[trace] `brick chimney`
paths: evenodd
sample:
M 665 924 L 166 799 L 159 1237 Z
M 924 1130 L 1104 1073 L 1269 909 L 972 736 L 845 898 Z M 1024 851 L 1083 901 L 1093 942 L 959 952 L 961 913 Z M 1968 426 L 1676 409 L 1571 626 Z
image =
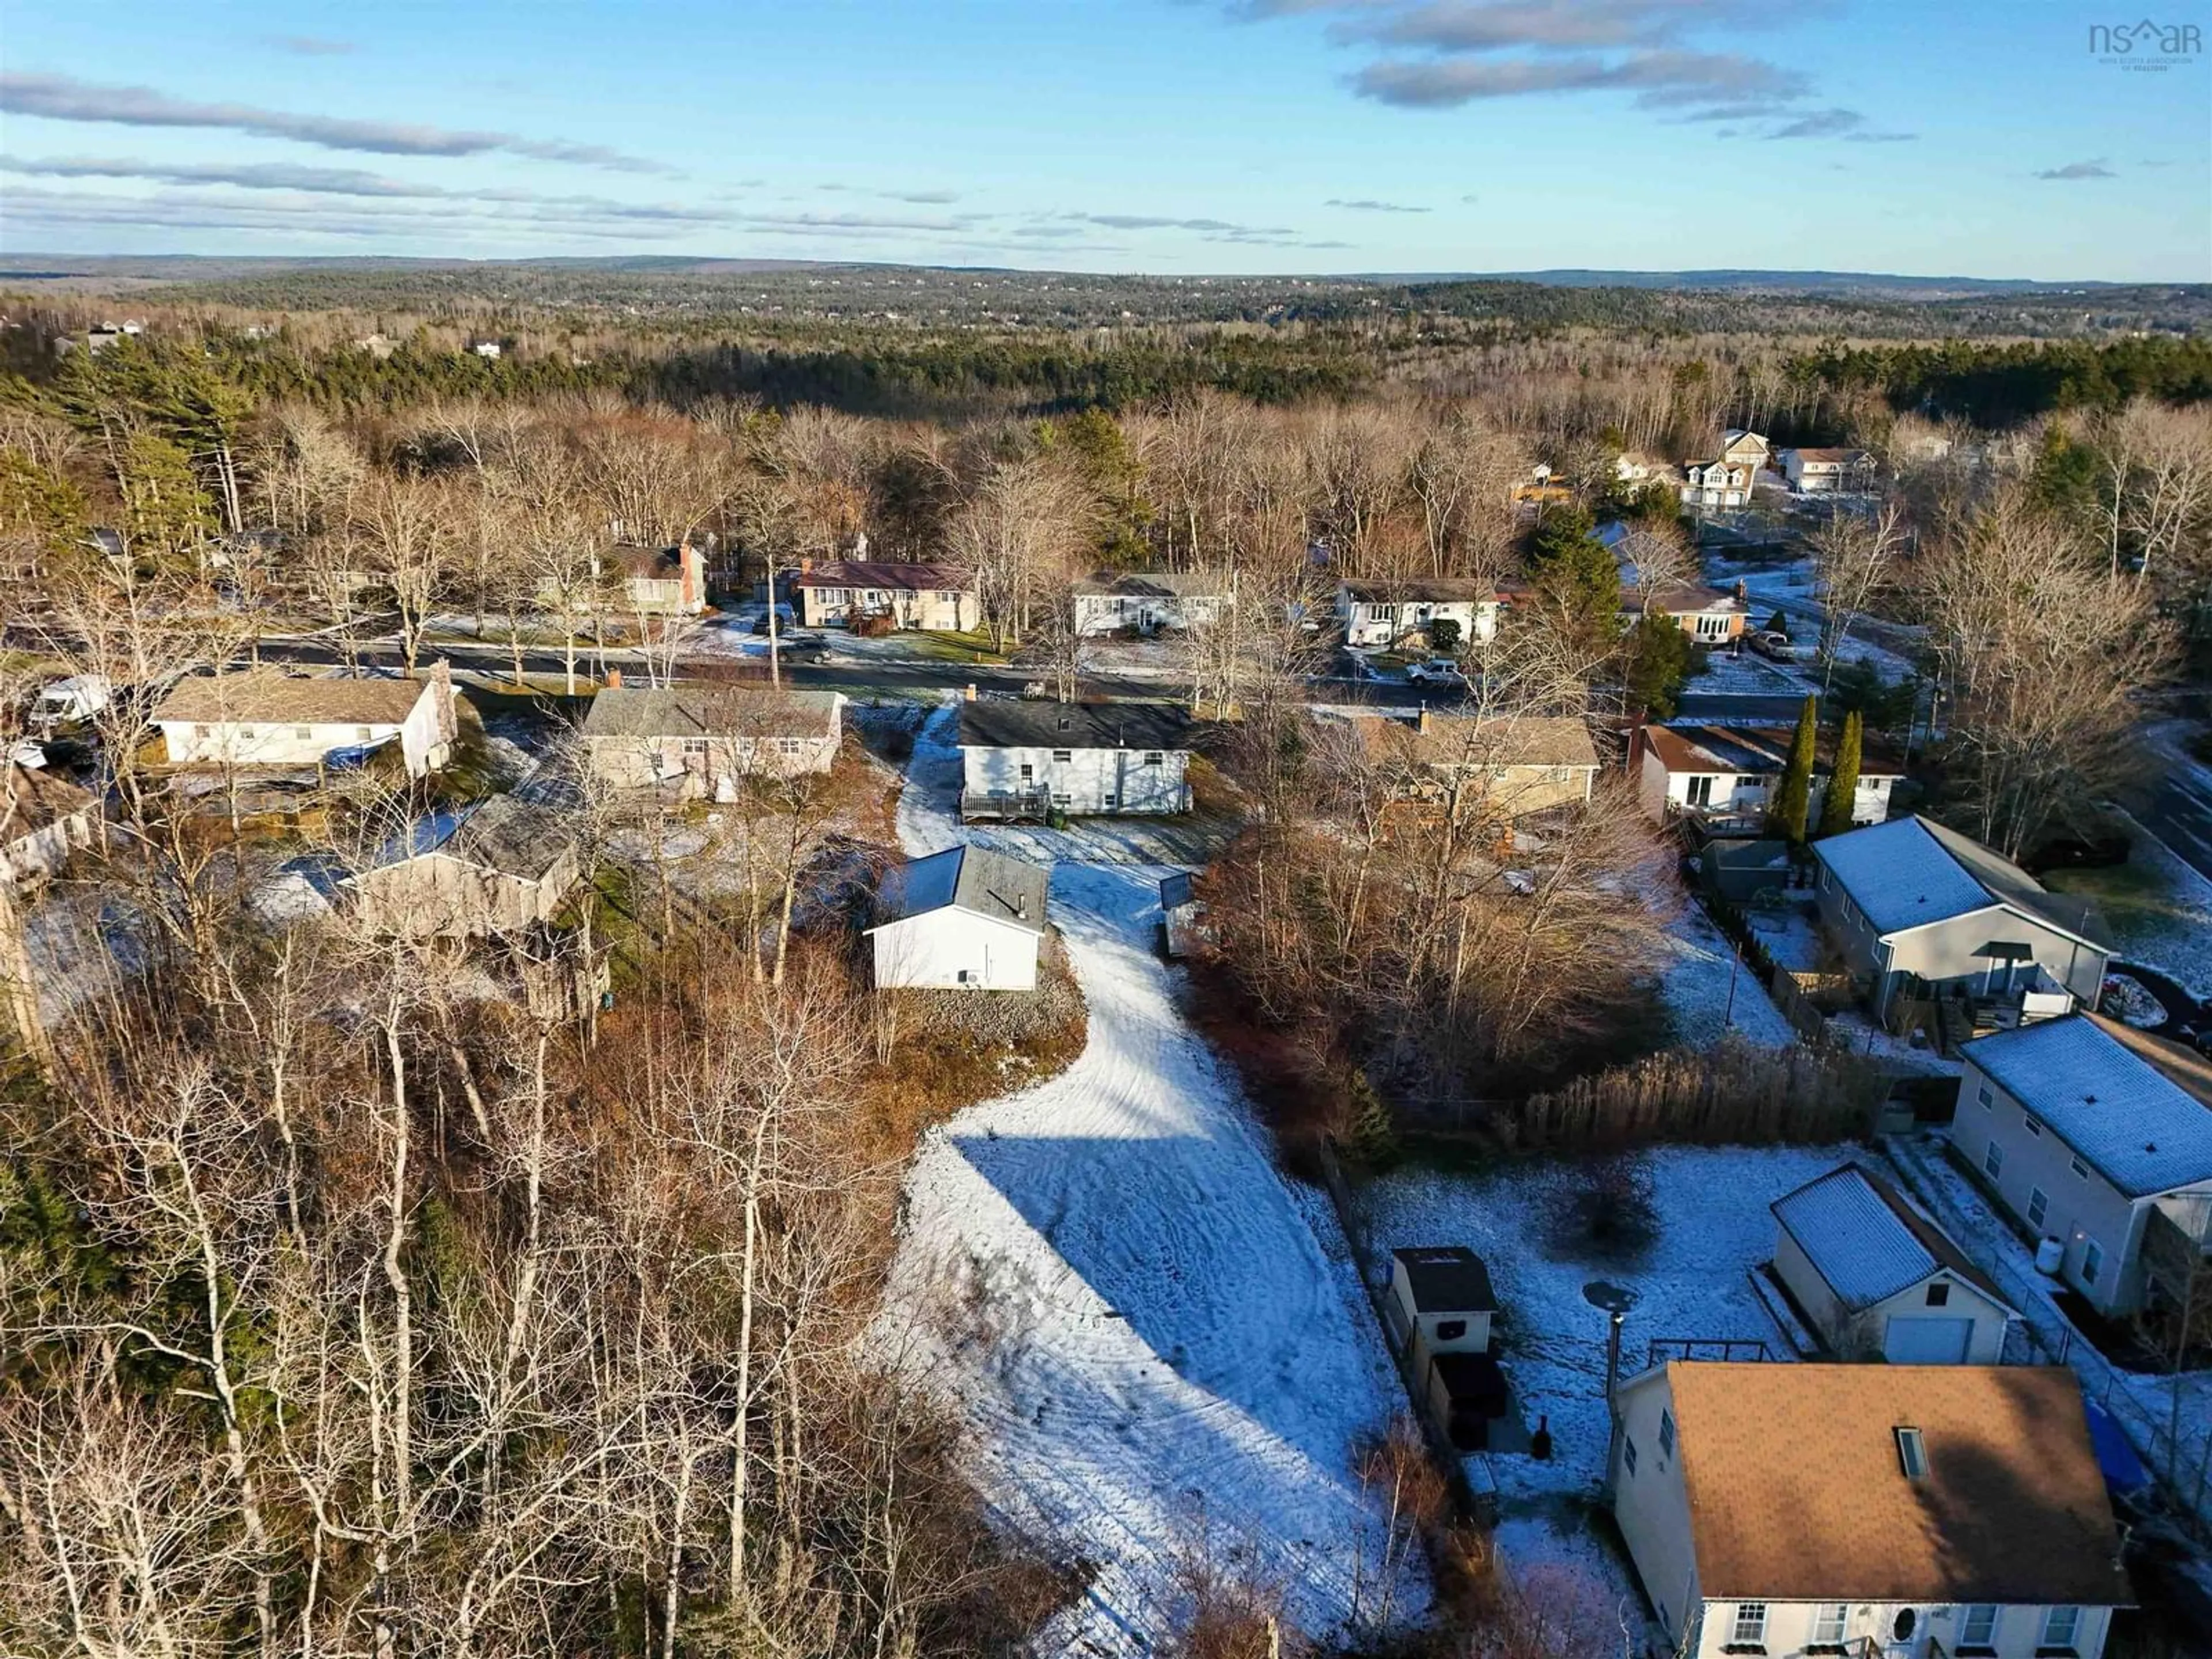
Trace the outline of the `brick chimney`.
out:
M 605 683 L 606 689 L 611 690 L 622 689 L 623 683 L 623 671 L 617 667 L 611 667 L 607 670 Z

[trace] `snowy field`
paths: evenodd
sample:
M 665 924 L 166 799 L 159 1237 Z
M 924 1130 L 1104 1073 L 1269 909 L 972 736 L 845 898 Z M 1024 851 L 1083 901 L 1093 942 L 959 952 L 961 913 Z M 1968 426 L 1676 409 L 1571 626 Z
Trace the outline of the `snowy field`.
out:
M 1358 1445 L 1383 1429 L 1403 1398 L 1327 1205 L 1284 1181 L 1237 1087 L 1177 1007 L 1178 977 L 1152 951 L 1159 865 L 1078 860 L 1081 831 L 1055 836 L 1052 911 L 1089 1006 L 1089 1044 L 1069 1072 L 1030 1090 L 971 1109 L 928 1136 L 908 1178 L 902 1239 L 882 1322 L 884 1340 L 959 1404 L 973 1434 L 972 1468 L 1006 1527 L 1099 1571 L 1085 1597 L 1040 1644 L 1041 1651 L 1138 1656 L 1160 1642 L 1176 1616 L 1176 1567 L 1203 1531 L 1211 1559 L 1285 1594 L 1289 1613 L 1308 1632 L 1329 1637 L 1373 1609 L 1381 1523 L 1352 1471 Z M 947 709 L 933 717 L 919 740 L 897 822 L 907 850 L 923 854 L 964 839 L 950 810 L 958 775 Z M 1039 832 L 987 831 L 974 838 L 1036 856 Z M 1423 1586 L 1398 1585 L 1400 1613 L 1425 1607 Z
M 1796 1033 L 1772 1003 L 1755 969 L 1747 962 L 1738 967 L 1735 949 L 1697 903 L 1686 903 L 1671 929 L 1668 942 L 1674 962 L 1663 972 L 1660 988 L 1678 1042 L 1700 1048 L 1710 1046 L 1731 1028 L 1754 1042 L 1778 1046 L 1796 1042 Z
M 1528 1430 L 1547 1419 L 1556 1445 L 1549 1462 L 1506 1452 L 1470 1454 L 1471 1475 L 1494 1483 L 1500 1499 L 1499 1543 L 1518 1577 L 1539 1569 L 1580 1576 L 1620 1604 L 1632 1625 L 1641 1617 L 1630 1567 L 1589 1530 L 1589 1508 L 1601 1500 L 1609 1429 L 1604 1396 L 1607 1316 L 1583 1297 L 1585 1285 L 1600 1281 L 1629 1289 L 1638 1298 L 1624 1328 L 1623 1375 L 1643 1369 L 1651 1341 L 1669 1337 L 1762 1341 L 1778 1360 L 1794 1357 L 1747 1277 L 1771 1256 L 1775 1226 L 1767 1205 L 1851 1156 L 1856 1148 L 1657 1148 L 1612 1159 L 1540 1159 L 1515 1162 L 1476 1174 L 1407 1170 L 1376 1179 L 1360 1194 L 1378 1258 L 1398 1248 L 1461 1243 L 1486 1261 L 1498 1302 L 1498 1347 L 1517 1416 Z M 1649 1192 L 1650 1237 L 1594 1239 L 1580 1212 L 1601 1170 Z

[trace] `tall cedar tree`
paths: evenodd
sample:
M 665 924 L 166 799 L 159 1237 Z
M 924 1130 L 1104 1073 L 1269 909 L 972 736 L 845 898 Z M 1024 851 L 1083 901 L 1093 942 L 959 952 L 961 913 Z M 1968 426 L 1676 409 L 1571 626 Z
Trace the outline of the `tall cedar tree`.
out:
M 1810 787 L 1816 753 L 1817 698 L 1809 696 L 1804 701 L 1788 760 L 1779 782 L 1769 815 L 1769 830 L 1796 845 L 1805 842 L 1808 825 Z
M 1863 718 L 1856 709 L 1845 714 L 1815 835 L 1821 839 L 1849 830 L 1852 825 L 1852 805 L 1862 768 Z
M 1601 643 L 1618 637 L 1620 599 L 1620 570 L 1614 555 L 1595 538 L 1590 514 L 1577 505 L 1547 513 L 1529 538 L 1528 563 L 1533 581 L 1547 593 L 1561 614 L 1571 619 L 1570 627 L 1577 638 Z

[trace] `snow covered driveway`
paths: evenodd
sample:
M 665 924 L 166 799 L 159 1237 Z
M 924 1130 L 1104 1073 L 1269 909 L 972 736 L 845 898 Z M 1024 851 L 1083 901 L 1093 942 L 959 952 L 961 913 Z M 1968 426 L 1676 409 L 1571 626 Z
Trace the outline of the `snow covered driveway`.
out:
M 1351 1468 L 1358 1442 L 1382 1427 L 1401 1397 L 1355 1282 L 1324 1251 L 1316 1227 L 1334 1224 L 1282 1180 L 1236 1085 L 1176 1007 L 1175 975 L 1152 952 L 1159 866 L 1073 863 L 1054 870 L 1052 911 L 1089 1004 L 1089 1045 L 1067 1073 L 1037 1087 L 971 1109 L 927 1137 L 912 1170 L 885 1323 L 907 1359 L 957 1401 L 973 1431 L 973 1471 L 1007 1528 L 1098 1572 L 1087 1595 L 1044 1643 L 1052 1651 L 1136 1655 L 1160 1639 L 1174 1619 L 1176 1565 L 1200 1552 L 1227 1571 L 1281 1586 L 1299 1625 L 1324 1634 L 1376 1597 L 1372 1559 L 1379 1533 Z M 909 852 L 945 845 L 945 716 L 924 730 L 899 823 Z

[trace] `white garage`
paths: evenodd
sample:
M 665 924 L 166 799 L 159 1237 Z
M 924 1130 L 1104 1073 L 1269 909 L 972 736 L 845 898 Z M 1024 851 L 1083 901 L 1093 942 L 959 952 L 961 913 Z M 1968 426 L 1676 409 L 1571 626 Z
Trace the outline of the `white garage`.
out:
M 1039 945 L 1045 930 L 1049 868 L 970 845 L 963 845 L 890 867 L 884 874 L 876 896 L 874 925 L 865 930 L 872 940 L 877 988 L 948 988 L 1030 991 L 1036 988 Z
M 1913 1364 L 1996 1364 L 2002 1357 L 2007 1325 L 2015 1316 L 1994 1285 L 1933 1222 L 1916 1210 L 1886 1179 L 1857 1164 L 1846 1164 L 1778 1200 L 1771 1206 L 1778 1222 L 1773 1274 L 1822 1343 L 1838 1358 Z

